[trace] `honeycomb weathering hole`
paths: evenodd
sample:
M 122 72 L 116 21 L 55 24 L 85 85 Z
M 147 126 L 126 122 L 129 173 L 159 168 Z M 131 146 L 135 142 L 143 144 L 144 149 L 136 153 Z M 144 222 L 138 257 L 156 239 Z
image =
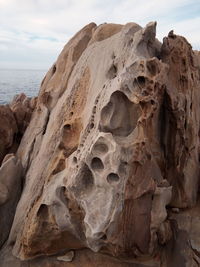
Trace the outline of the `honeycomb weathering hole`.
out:
M 37 212 L 37 216 L 44 217 L 42 218 L 47 218 L 48 216 L 48 206 L 45 204 L 41 204 Z
M 137 81 L 140 87 L 144 87 L 145 86 L 146 78 L 143 76 L 138 76 L 137 79 Z
M 94 170 L 103 170 L 104 168 L 104 166 L 100 158 L 94 157 L 91 162 L 91 168 Z
M 92 173 L 87 165 L 85 163 L 82 173 L 83 173 L 82 182 L 82 186 L 85 190 L 89 189 L 93 186 L 94 182 L 94 179 Z
M 120 179 L 118 174 L 114 173 L 110 173 L 107 177 L 107 181 L 110 183 L 115 183 L 119 181 L 119 179 Z
M 119 136 L 124 137 L 129 135 L 135 128 L 136 127 L 140 112 L 140 107 L 129 100 L 125 94 L 120 91 L 115 91 L 111 96 L 110 100 L 106 106 L 102 109 L 101 115 L 100 126 L 99 125 L 100 131 L 113 133 L 112 134 L 115 136 Z
M 70 124 L 66 124 L 65 126 L 64 124 L 64 128 L 63 126 L 64 130 L 68 130 L 67 131 L 71 129 L 71 125 Z
M 102 143 L 96 143 L 94 146 L 94 150 L 97 152 L 104 153 L 108 152 L 108 146 L 106 144 Z

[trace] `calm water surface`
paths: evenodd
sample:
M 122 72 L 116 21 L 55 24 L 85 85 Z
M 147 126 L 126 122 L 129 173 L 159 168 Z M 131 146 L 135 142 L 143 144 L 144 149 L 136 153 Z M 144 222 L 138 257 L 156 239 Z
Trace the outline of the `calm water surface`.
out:
M 25 93 L 28 97 L 36 96 L 38 93 L 42 79 L 43 79 L 47 71 L 48 70 L 22 70 L 0 69 L 0 104 L 5 104 L 10 102 L 16 94 Z

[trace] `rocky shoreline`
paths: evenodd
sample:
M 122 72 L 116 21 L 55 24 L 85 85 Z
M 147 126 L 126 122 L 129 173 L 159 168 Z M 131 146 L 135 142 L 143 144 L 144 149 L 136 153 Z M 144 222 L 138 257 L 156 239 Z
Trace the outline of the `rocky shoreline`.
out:
M 78 32 L 66 45 L 56 61 L 43 79 L 38 97 L 30 99 L 23 94 L 16 97 L 10 105 L 0 106 L 0 262 L 1 267 L 24 266 L 88 266 L 179 267 L 200 266 L 200 237 L 199 168 L 200 148 L 199 144 L 200 130 L 200 52 L 194 51 L 186 39 L 171 32 L 160 43 L 156 38 L 156 22 L 151 22 L 143 28 L 134 22 L 123 25 L 90 23 Z

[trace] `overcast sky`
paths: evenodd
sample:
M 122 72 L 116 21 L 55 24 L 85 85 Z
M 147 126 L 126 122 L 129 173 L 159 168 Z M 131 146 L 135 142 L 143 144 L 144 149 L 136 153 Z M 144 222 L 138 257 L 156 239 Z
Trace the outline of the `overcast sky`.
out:
M 81 28 L 86 24 L 93 21 L 99 24 L 106 22 L 122 23 L 123 24 L 132 21 L 144 26 L 150 21 L 157 21 L 157 38 L 162 41 L 162 38 L 167 35 L 169 31 L 173 29 L 177 35 L 184 35 L 192 45 L 194 49 L 200 50 L 200 0 L 104 0 L 0 0 L 0 68 L 43 69 L 47 70 L 54 62 L 66 42 Z

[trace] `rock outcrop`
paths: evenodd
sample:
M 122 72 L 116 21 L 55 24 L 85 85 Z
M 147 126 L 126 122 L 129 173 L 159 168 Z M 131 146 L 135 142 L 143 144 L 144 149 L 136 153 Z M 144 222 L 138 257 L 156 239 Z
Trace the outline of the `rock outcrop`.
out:
M 26 95 L 22 93 L 22 94 L 16 96 L 10 104 L 4 105 L 0 105 L 0 122 L 1 126 L 0 131 L 0 165 L 5 155 L 9 153 L 15 153 L 17 150 L 20 143 L 22 137 L 30 121 L 32 114 L 37 102 L 37 98 L 30 98 L 26 97 Z
M 9 150 L 12 146 L 14 142 L 14 137 L 17 133 L 17 126 L 16 121 L 12 112 L 9 106 L 7 105 L 0 105 L 0 126 L 1 124 L 0 133 L 0 165 L 4 157 L 8 152 L 9 154 Z
M 0 259 L 2 266 L 94 266 L 132 266 L 138 267 L 147 266 L 184 266 L 200 266 L 199 225 L 199 177 L 200 83 L 200 57 L 198 51 L 193 51 L 191 46 L 184 37 L 178 36 L 171 31 L 161 44 L 156 38 L 156 23 L 150 23 L 143 28 L 133 22 L 125 25 L 105 24 L 98 26 L 92 22 L 78 32 L 66 45 L 55 63 L 48 72 L 42 82 L 36 105 L 29 125 L 24 134 L 15 157 L 7 160 L 2 166 L 3 174 L 12 169 L 7 162 L 12 159 L 17 164 L 24 177 L 23 190 L 15 214 L 7 241 L 2 248 Z M 21 117 L 21 104 L 12 104 L 11 108 L 17 119 L 17 125 L 23 132 L 27 125 L 25 115 Z M 0 198 L 4 204 L 6 198 L 6 190 L 3 189 Z M 8 173 L 8 181 L 18 180 L 20 175 L 14 177 Z M 1 223 L 2 230 L 5 222 Z

